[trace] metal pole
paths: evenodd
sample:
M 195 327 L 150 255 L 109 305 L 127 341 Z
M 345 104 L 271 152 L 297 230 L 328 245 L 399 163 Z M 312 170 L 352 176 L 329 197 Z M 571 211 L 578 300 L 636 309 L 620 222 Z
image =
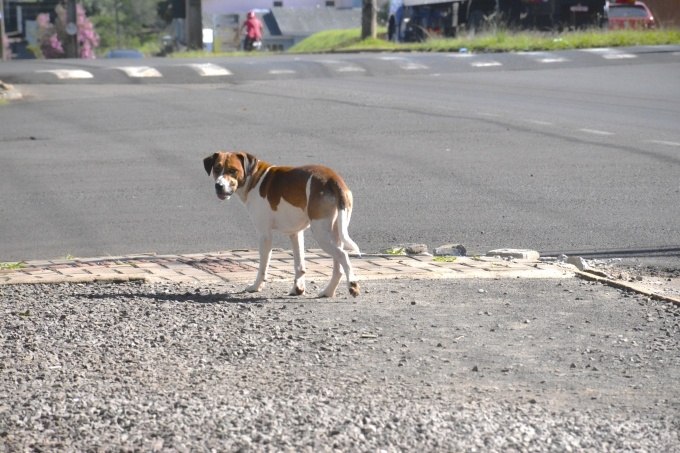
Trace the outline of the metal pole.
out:
M 68 36 L 66 46 L 66 58 L 78 58 L 78 52 L 77 25 L 76 0 L 68 0 L 66 14 L 67 19 L 66 30 Z
M 5 35 L 5 30 L 4 7 L 4 0 L 0 0 L 0 60 L 5 61 L 8 57 L 5 53 L 5 41 L 4 43 Z
M 114 9 L 115 19 L 116 41 L 116 48 L 120 50 L 120 32 L 119 19 L 118 4 L 118 0 L 114 0 Z

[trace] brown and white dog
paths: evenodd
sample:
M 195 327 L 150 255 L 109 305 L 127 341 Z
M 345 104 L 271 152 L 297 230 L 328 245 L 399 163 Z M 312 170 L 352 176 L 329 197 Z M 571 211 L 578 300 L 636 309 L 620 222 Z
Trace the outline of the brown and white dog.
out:
M 321 248 L 333 258 L 333 270 L 331 280 L 325 289 L 320 293 L 320 297 L 333 297 L 344 271 L 347 278 L 349 292 L 353 297 L 359 294 L 360 288 L 352 269 L 346 250 L 360 253 L 357 244 L 348 236 L 348 225 L 350 221 L 353 200 L 351 192 L 341 177 L 331 169 L 320 165 L 310 165 L 298 167 L 274 166 L 245 152 L 217 152 L 203 160 L 206 172 L 214 178 L 217 197 L 223 201 L 236 193 L 248 211 L 259 236 L 260 263 L 256 281 L 245 290 L 252 292 L 261 291 L 265 284 L 271 253 L 273 231 L 279 231 L 289 236 L 292 243 L 295 271 L 295 280 L 290 295 L 299 295 L 305 293 L 304 230 L 309 227 Z

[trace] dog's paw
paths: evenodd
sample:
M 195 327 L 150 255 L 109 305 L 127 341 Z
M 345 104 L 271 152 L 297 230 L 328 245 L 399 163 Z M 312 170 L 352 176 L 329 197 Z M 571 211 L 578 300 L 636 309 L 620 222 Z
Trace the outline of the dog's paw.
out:
M 290 292 L 289 291 L 289 295 L 294 296 L 299 296 L 304 294 L 305 292 L 305 287 L 303 284 L 302 286 L 294 285 Z
M 263 289 L 264 284 L 256 284 L 258 283 L 251 285 L 246 288 L 245 291 L 250 293 L 259 292 Z
M 335 290 L 332 290 L 326 289 L 317 295 L 318 298 L 333 298 L 335 295 Z
M 355 281 L 349 283 L 349 292 L 351 296 L 356 297 L 360 294 L 360 285 Z

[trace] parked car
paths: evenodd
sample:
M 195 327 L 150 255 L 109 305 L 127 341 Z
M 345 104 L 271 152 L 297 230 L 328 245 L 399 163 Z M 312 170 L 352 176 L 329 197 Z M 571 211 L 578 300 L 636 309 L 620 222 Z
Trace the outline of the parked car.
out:
M 144 58 L 144 54 L 136 49 L 113 49 L 106 54 L 106 58 L 116 58 L 135 59 Z
M 656 27 L 655 18 L 650 10 L 644 2 L 637 0 L 614 0 L 607 3 L 605 10 L 606 11 L 608 28 L 613 30 L 620 29 L 648 29 Z

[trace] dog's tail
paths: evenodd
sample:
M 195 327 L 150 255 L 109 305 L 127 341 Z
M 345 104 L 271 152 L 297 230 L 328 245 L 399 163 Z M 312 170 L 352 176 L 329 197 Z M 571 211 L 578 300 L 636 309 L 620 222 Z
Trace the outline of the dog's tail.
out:
M 343 249 L 356 253 L 360 256 L 362 255 L 358 246 L 350 237 L 348 231 L 348 227 L 351 217 L 353 199 L 351 191 L 348 190 L 344 192 L 346 194 L 346 198 L 339 203 L 337 222 L 338 229 Z

